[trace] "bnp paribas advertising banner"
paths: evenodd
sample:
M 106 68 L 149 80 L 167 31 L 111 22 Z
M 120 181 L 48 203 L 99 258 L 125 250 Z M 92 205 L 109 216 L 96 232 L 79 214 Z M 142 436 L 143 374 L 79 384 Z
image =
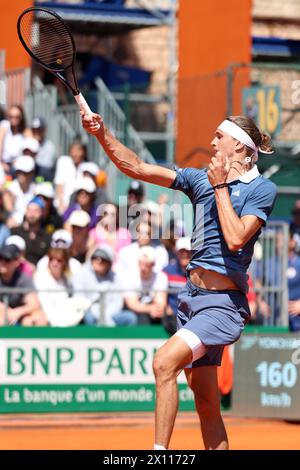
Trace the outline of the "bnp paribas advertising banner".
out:
M 21 328 L 11 327 L 0 329 L 0 412 L 8 413 L 21 412 L 111 411 L 154 410 L 155 390 L 152 362 L 155 351 L 165 342 L 168 337 L 163 327 L 147 327 L 100 328 L 82 327 L 61 329 L 57 328 Z M 183 410 L 193 409 L 193 395 L 186 385 L 185 377 L 181 375 L 178 380 L 180 405 Z

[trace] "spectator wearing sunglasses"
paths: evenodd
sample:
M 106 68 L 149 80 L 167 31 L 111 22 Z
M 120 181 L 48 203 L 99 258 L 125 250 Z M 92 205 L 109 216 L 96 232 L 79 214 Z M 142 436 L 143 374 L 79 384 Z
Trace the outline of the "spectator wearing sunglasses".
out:
M 50 325 L 55 326 L 67 326 L 77 324 L 82 319 L 77 317 L 76 310 L 70 310 L 70 304 L 69 300 L 72 294 L 72 275 L 69 264 L 70 256 L 69 250 L 62 248 L 50 247 L 48 254 L 48 263 L 37 270 L 34 276 L 34 284 L 38 291 L 38 296 L 47 319 Z M 73 308 L 75 306 L 74 302 L 70 301 Z
M 70 252 L 73 240 L 71 233 L 63 229 L 55 231 L 52 235 L 51 242 L 50 244 L 51 248 L 59 248 Z M 69 267 L 71 275 L 74 276 L 77 272 L 81 270 L 82 266 L 80 262 L 74 257 L 70 256 L 69 261 Z M 50 260 L 47 253 L 45 256 L 41 258 L 37 264 L 37 270 L 44 270 L 47 266 Z
M 113 318 L 122 310 L 123 304 L 123 298 L 120 292 L 117 292 L 118 286 L 116 275 L 112 270 L 112 266 L 114 258 L 114 253 L 111 247 L 106 244 L 101 244 L 93 250 L 90 260 L 86 262 L 82 269 L 74 278 L 74 290 L 75 296 L 79 298 L 83 297 L 89 300 L 91 305 L 84 318 L 84 322 L 89 325 L 102 324 L 109 326 L 113 326 L 116 324 Z M 104 302 L 100 302 L 101 293 L 105 293 Z M 91 292 L 82 292 L 87 289 Z M 103 310 L 101 312 L 101 306 L 103 306 Z

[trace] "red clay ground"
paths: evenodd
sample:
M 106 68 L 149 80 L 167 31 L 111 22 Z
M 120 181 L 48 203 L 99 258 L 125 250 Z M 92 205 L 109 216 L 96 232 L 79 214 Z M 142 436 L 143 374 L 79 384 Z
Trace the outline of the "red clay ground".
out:
M 128 414 L 117 413 L 113 414 L 41 415 L 1 415 L 0 420 L 0 450 L 27 450 L 31 449 L 52 450 L 72 450 L 76 449 L 89 450 L 135 450 L 140 449 L 151 450 L 153 441 L 153 413 L 134 413 Z M 296 450 L 300 449 L 300 425 L 276 420 L 243 419 L 226 416 L 225 422 L 232 450 L 250 450 Z M 198 424 L 194 413 L 180 413 L 177 418 L 175 430 L 171 442 L 170 449 L 203 449 Z

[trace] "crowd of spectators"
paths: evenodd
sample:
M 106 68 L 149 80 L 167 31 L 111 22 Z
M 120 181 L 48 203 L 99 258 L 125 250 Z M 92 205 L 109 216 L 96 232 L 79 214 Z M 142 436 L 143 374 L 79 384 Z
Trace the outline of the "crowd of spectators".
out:
M 47 138 L 47 123 L 37 115 L 27 127 L 21 106 L 12 106 L 0 124 L 0 324 L 71 326 L 77 324 L 100 325 L 133 325 L 162 323 L 168 309 L 168 275 L 162 271 L 177 263 L 176 244 L 160 240 L 161 226 L 160 205 L 152 201 L 145 200 L 144 184 L 132 180 L 128 187 L 126 207 L 120 207 L 108 198 L 103 173 L 96 163 L 90 160 L 85 145 L 80 141 L 73 142 L 67 155 L 59 156 L 55 145 Z
M 126 206 L 119 206 L 108 198 L 105 183 L 105 174 L 96 163 L 90 160 L 85 145 L 80 141 L 73 141 L 68 154 L 59 156 L 55 144 L 47 138 L 47 123 L 37 115 L 27 127 L 22 107 L 12 106 L 0 124 L 0 324 L 71 326 L 77 324 L 100 325 L 134 325 L 162 323 L 171 334 L 176 330 L 175 317 L 178 291 L 186 282 L 186 268 L 192 255 L 191 239 L 186 236 L 181 220 L 169 221 L 168 236 L 162 237 L 163 228 L 162 205 L 166 200 L 165 194 L 161 195 L 158 203 L 146 199 L 143 182 L 131 181 L 127 193 Z M 289 298 L 288 307 L 291 331 L 300 331 L 300 199 L 293 209 L 288 250 L 288 269 L 286 275 L 288 282 Z M 248 299 L 252 314 L 252 324 L 263 324 L 270 315 L 270 304 L 267 297 L 259 294 L 259 281 L 262 277 L 257 269 L 254 283 L 250 275 Z M 264 275 L 274 274 L 271 265 Z

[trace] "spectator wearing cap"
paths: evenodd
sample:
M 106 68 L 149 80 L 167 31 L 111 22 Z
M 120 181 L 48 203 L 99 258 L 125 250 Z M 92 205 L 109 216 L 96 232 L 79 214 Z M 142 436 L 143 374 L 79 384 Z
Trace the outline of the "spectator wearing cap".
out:
M 162 272 L 156 273 L 154 269 L 156 258 L 156 253 L 155 248 L 148 246 L 144 246 L 139 249 L 138 258 L 138 273 L 134 276 L 121 276 L 120 286 L 125 290 L 124 297 L 126 310 L 136 315 L 136 324 L 155 324 L 160 323 L 167 306 L 167 299 L 168 279 L 166 274 Z
M 173 334 L 176 332 L 176 319 L 178 299 L 178 292 L 183 288 L 186 283 L 186 270 L 187 266 L 190 261 L 192 252 L 191 249 L 191 241 L 190 237 L 181 237 L 175 241 L 175 248 L 176 262 L 173 261 L 164 268 L 164 272 L 168 278 L 168 288 L 170 292 L 168 295 L 168 305 L 166 311 L 167 318 L 166 319 L 166 327 L 168 324 L 168 331 Z
M 39 142 L 33 137 L 26 137 L 24 140 L 22 150 L 22 154 L 25 155 L 30 156 L 35 160 L 37 154 L 39 149 Z
M 37 175 L 43 177 L 45 181 L 53 181 L 57 156 L 56 149 L 54 143 L 47 138 L 47 129 L 46 122 L 43 118 L 39 117 L 35 117 L 31 124 L 31 130 L 33 137 L 37 140 L 39 144 L 39 148 L 35 158 L 37 170 Z
M 26 126 L 24 111 L 22 107 L 18 105 L 12 105 L 8 111 L 7 119 L 0 122 L 0 160 L 3 168 L 6 174 L 10 175 L 12 166 L 14 161 L 21 153 L 24 140 L 24 133 Z
M 59 215 L 54 203 L 55 192 L 52 183 L 48 182 L 44 182 L 37 185 L 35 191 L 35 195 L 39 197 L 44 201 L 45 207 L 43 214 L 42 226 L 46 231 L 48 233 L 52 234 L 56 230 L 61 229 L 63 225 L 63 218 Z
M 87 150 L 85 145 L 78 141 L 74 141 L 70 148 L 70 155 L 63 155 L 58 158 L 56 168 L 54 180 L 54 185 L 56 188 L 56 199 L 58 211 L 61 215 L 65 212 L 69 205 L 71 196 L 74 191 L 74 184 L 77 178 L 81 177 L 80 164 L 87 160 Z
M 97 207 L 102 204 L 108 202 L 108 198 L 107 193 L 104 187 L 100 186 L 98 183 L 98 175 L 101 171 L 96 163 L 90 161 L 86 161 L 86 162 L 81 163 L 79 167 L 79 171 L 82 175 L 84 177 L 90 178 L 94 182 L 96 186 L 95 199 L 95 204 Z M 73 194 L 70 202 L 74 202 L 75 198 L 75 194 Z
M 6 239 L 5 244 L 5 246 L 15 245 L 20 252 L 20 264 L 19 268 L 21 272 L 32 278 L 35 268 L 35 266 L 26 259 L 26 244 L 24 239 L 18 235 L 11 235 Z
M 128 205 L 129 207 L 134 204 L 141 204 L 144 200 L 145 193 L 144 186 L 141 182 L 137 180 L 133 180 L 130 184 L 127 191 Z
M 151 239 L 151 228 L 149 224 L 145 222 L 140 222 L 137 227 L 137 241 L 136 241 L 125 247 L 120 250 L 118 262 L 116 268 L 121 273 L 131 276 L 135 276 L 138 269 L 138 256 L 140 247 L 145 246 L 152 246 L 156 253 L 156 259 L 154 269 L 157 272 L 161 272 L 169 263 L 168 253 L 164 246 L 157 243 Z
M 129 231 L 124 227 L 119 227 L 119 207 L 113 203 L 107 203 L 98 207 L 98 215 L 99 219 L 95 228 L 90 232 L 88 245 L 89 247 L 89 252 L 99 245 L 103 243 L 110 245 L 115 253 L 115 260 L 117 263 L 119 253 L 122 248 L 131 244 L 131 237 Z
M 65 212 L 63 216 L 63 220 L 65 223 L 68 219 L 74 210 L 82 210 L 88 213 L 90 217 L 90 221 L 89 226 L 90 229 L 95 227 L 97 222 L 97 207 L 95 204 L 95 200 L 96 186 L 92 179 L 85 177 L 83 177 L 78 179 L 75 183 L 75 188 L 76 194 L 75 203 L 69 206 Z
M 135 231 L 131 230 L 132 224 L 137 218 L 141 216 L 141 206 L 144 200 L 145 195 L 144 186 L 140 181 L 134 180 L 131 181 L 127 191 L 127 204 L 124 206 L 120 205 L 120 226 L 125 227 L 130 231 L 132 239 L 136 241 L 136 235 Z
M 81 320 L 84 312 L 78 317 L 74 309 L 70 310 L 70 298 L 73 288 L 73 276 L 70 269 L 69 262 L 70 255 L 69 250 L 62 248 L 54 247 L 50 247 L 47 256 L 48 260 L 47 264 L 37 269 L 34 275 L 34 283 L 37 290 L 39 299 L 46 317 L 51 326 L 69 326 L 78 324 Z M 71 301 L 73 308 L 75 305 L 74 301 Z
M 82 210 L 74 210 L 67 221 L 68 228 L 69 226 L 73 241 L 71 248 L 71 255 L 75 258 L 81 263 L 85 263 L 88 250 L 88 243 L 89 225 L 91 220 L 89 214 Z
M 51 242 L 50 244 L 51 248 L 59 248 L 65 250 L 67 250 L 70 255 L 71 253 L 71 247 L 73 242 L 71 233 L 69 231 L 62 229 L 55 231 L 52 235 Z M 76 259 L 70 256 L 69 259 L 69 269 L 72 276 L 82 269 L 81 263 Z M 46 269 L 49 261 L 48 255 L 44 255 L 39 261 L 36 268 L 37 270 L 42 269 Z
M 15 227 L 21 224 L 24 216 L 27 205 L 34 195 L 36 185 L 34 181 L 35 171 L 35 164 L 34 159 L 30 156 L 22 155 L 15 160 L 14 167 L 16 174 L 16 178 L 8 185 L 6 193 L 7 194 L 6 203 L 7 210 L 12 213 L 7 222 L 8 227 Z
M 20 250 L 14 245 L 6 245 L 0 249 L 0 288 L 14 288 L 17 290 L 10 294 L 0 294 L 0 325 L 17 323 L 28 326 L 36 325 L 41 326 L 48 324 L 40 307 L 40 303 L 36 293 L 34 291 L 33 283 L 30 277 L 20 271 L 21 255 Z M 28 289 L 28 293 L 18 292 L 18 289 Z M 7 312 L 5 305 L 5 297 L 8 298 L 8 307 Z
M 40 197 L 36 196 L 28 203 L 26 210 L 24 220 L 21 226 L 12 229 L 12 234 L 21 236 L 25 240 L 27 256 L 28 261 L 36 266 L 37 262 L 45 255 L 50 245 L 51 235 L 49 234 L 43 229 L 42 224 L 43 213 L 45 206 L 43 201 Z
M 90 307 L 84 319 L 85 323 L 90 325 L 101 324 L 108 326 L 113 326 L 117 323 L 112 319 L 122 310 L 123 304 L 123 298 L 122 294 L 117 292 L 118 284 L 116 275 L 112 270 L 112 266 L 114 258 L 114 253 L 110 245 L 102 244 L 95 248 L 91 256 L 90 260 L 86 262 L 82 269 L 74 278 L 74 293 L 75 297 L 83 297 L 90 301 Z M 101 292 L 105 294 L 103 301 L 100 300 Z M 95 292 L 83 292 L 89 290 Z M 101 312 L 101 306 L 103 310 Z

